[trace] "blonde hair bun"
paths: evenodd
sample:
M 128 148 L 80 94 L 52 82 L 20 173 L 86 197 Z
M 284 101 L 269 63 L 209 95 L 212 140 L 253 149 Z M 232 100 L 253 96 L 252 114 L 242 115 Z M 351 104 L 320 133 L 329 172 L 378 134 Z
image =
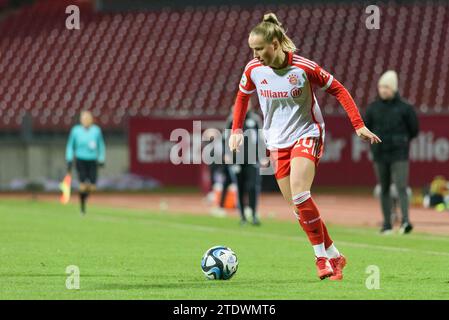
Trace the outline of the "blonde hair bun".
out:
M 277 16 L 273 13 L 266 13 L 263 18 L 263 22 L 267 22 L 275 24 L 281 27 L 282 25 L 277 18 Z
M 251 30 L 250 34 L 256 34 L 261 35 L 266 43 L 271 43 L 275 38 L 279 41 L 283 51 L 290 52 L 294 52 L 297 50 L 295 45 L 291 39 L 287 36 L 286 32 L 279 21 L 274 13 L 271 12 L 263 15 L 263 21 L 258 24 Z

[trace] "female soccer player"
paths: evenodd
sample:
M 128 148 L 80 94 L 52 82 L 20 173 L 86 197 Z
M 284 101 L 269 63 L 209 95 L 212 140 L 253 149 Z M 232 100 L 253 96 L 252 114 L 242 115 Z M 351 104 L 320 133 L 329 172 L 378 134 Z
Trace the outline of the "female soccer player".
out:
M 80 124 L 74 126 L 71 130 L 66 148 L 66 157 L 68 172 L 71 173 L 72 163 L 75 158 L 79 181 L 79 192 L 81 213 L 83 216 L 86 212 L 86 202 L 88 197 L 91 192 L 95 191 L 95 186 L 97 178 L 97 165 L 103 166 L 105 161 L 105 145 L 100 127 L 94 124 L 92 114 L 88 111 L 82 111 L 80 117 Z
M 347 113 L 358 136 L 372 144 L 382 142 L 379 138 L 366 128 L 357 107 L 348 91 L 331 75 L 314 62 L 295 54 L 296 48 L 293 42 L 286 34 L 274 13 L 265 14 L 263 21 L 253 28 L 249 35 L 248 43 L 254 54 L 254 59 L 247 64 L 241 79 L 234 109 L 232 133 L 229 140 L 229 148 L 237 152 L 244 139 L 241 129 L 250 96 L 256 89 L 264 119 L 263 129 L 267 146 L 275 171 L 275 177 L 285 200 L 292 206 L 301 226 L 307 235 L 315 253 L 318 275 L 320 279 L 342 280 L 343 276 L 342 270 L 346 264 L 346 259 L 336 248 L 328 233 L 324 222 L 320 217 L 319 211 L 311 196 L 310 190 L 318 163 L 323 151 L 324 121 L 312 88 L 316 86 L 336 97 Z

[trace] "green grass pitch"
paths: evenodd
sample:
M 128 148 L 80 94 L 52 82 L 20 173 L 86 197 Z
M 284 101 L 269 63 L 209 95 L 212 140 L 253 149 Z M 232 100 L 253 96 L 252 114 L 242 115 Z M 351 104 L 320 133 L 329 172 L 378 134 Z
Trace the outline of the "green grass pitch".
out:
M 298 224 L 293 221 L 264 220 L 261 227 L 246 226 L 241 228 L 235 218 L 222 219 L 204 216 L 179 215 L 163 213 L 100 207 L 92 207 L 86 217 L 81 217 L 76 206 L 62 206 L 57 203 L 2 200 L 0 206 L 0 299 L 449 299 L 449 237 L 420 234 L 380 237 L 375 229 L 351 228 L 330 225 L 329 230 L 337 246 L 349 258 L 343 282 L 320 281 L 316 276 L 312 250 Z M 200 266 L 201 255 L 211 246 L 220 244 L 232 247 L 239 259 L 239 271 L 230 281 L 209 281 L 204 278 Z M 77 265 L 80 271 L 80 290 L 66 289 L 66 268 L 70 265 Z M 367 267 L 371 265 L 378 266 L 380 273 L 380 289 L 367 289 L 366 283 L 368 276 Z

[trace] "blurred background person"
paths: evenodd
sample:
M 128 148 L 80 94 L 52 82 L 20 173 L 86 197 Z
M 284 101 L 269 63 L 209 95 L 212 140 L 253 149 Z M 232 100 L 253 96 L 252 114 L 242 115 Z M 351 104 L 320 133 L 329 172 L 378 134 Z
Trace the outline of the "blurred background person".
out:
M 230 174 L 230 167 L 232 166 L 225 163 L 224 160 L 222 164 L 215 164 L 218 168 L 221 178 L 219 182 L 217 181 L 214 183 L 219 183 L 219 194 L 217 206 L 212 209 L 211 214 L 217 217 L 224 217 L 227 215 L 225 210 L 226 204 L 226 200 L 229 199 L 229 195 L 228 190 L 229 192 L 230 187 L 234 182 Z M 235 193 L 230 195 L 230 197 L 235 196 Z M 230 202 L 234 205 L 236 203 L 233 201 Z M 233 160 L 229 160 L 228 159 L 229 163 Z
M 211 152 L 211 156 L 215 159 L 217 157 L 222 159 L 222 151 L 221 147 L 222 141 L 222 136 L 220 130 L 216 129 L 217 130 L 206 130 L 204 133 L 205 137 L 205 141 L 202 141 L 202 149 L 206 147 L 210 142 L 214 146 Z M 213 203 L 215 198 L 214 189 L 216 185 L 221 183 L 221 179 L 222 170 L 221 168 L 222 164 L 216 161 L 212 161 L 208 166 L 210 179 L 210 184 L 207 195 L 207 200 L 211 203 Z
M 225 217 L 226 215 L 225 206 L 229 188 L 233 182 L 228 169 L 227 170 L 226 158 L 228 158 L 228 164 L 233 160 L 229 156 L 225 156 L 225 152 L 224 145 L 225 141 L 224 132 L 218 131 L 214 131 L 207 139 L 208 142 L 212 137 L 214 146 L 212 154 L 215 160 L 209 166 L 211 181 L 211 190 L 209 193 L 208 198 L 210 202 L 214 203 L 214 207 L 211 209 L 210 214 L 217 217 Z M 220 159 L 220 161 L 216 160 Z
M 407 193 L 409 169 L 409 146 L 412 139 L 417 136 L 419 129 L 418 119 L 413 106 L 409 104 L 400 97 L 398 90 L 398 76 L 395 71 L 389 70 L 382 75 L 378 82 L 378 98 L 367 107 L 365 118 L 366 126 L 371 130 L 377 133 L 384 143 L 371 145 L 371 151 L 374 163 L 374 167 L 377 178 L 381 188 L 380 196 L 383 215 L 383 225 L 381 229 L 381 234 L 387 234 L 392 233 L 393 228 L 391 216 L 392 212 L 392 200 L 390 192 L 390 185 L 392 181 L 395 184 L 402 216 L 402 223 L 399 231 L 402 235 L 411 232 L 413 227 L 409 219 L 409 199 Z
M 394 225 L 401 222 L 401 215 L 399 205 L 400 202 L 398 192 L 395 184 L 391 182 L 390 189 L 390 194 L 392 206 L 391 213 L 391 221 L 392 225 Z M 379 199 L 380 201 L 381 193 L 381 186 L 378 182 L 375 187 L 373 193 L 375 198 Z M 412 199 L 412 189 L 409 187 L 407 187 L 407 194 L 409 198 L 409 201 L 413 200 Z
M 75 125 L 70 132 L 66 147 L 66 154 L 67 170 L 70 174 L 73 162 L 75 159 L 76 169 L 78 174 L 79 186 L 80 211 L 83 216 L 86 212 L 86 203 L 89 196 L 95 189 L 97 178 L 97 170 L 98 166 L 104 166 L 105 158 L 105 145 L 101 129 L 95 124 L 91 112 L 85 110 L 80 113 L 80 124 Z
M 245 210 L 246 202 L 249 208 L 251 219 L 251 223 L 256 226 L 260 225 L 260 221 L 257 209 L 258 198 L 261 190 L 260 161 L 257 149 L 260 146 L 259 141 L 259 131 L 262 127 L 262 121 L 259 115 L 254 111 L 252 102 L 250 100 L 247 113 L 243 125 L 243 132 L 245 133 L 244 144 L 242 149 L 243 155 L 237 156 L 236 153 L 230 154 L 229 148 L 223 149 L 229 151 L 225 153 L 225 167 L 229 175 L 235 182 L 237 186 L 237 191 L 238 199 L 237 203 L 241 219 L 240 224 L 243 225 L 247 224 L 248 220 Z M 233 125 L 233 109 L 227 119 L 225 129 L 225 140 L 227 141 Z M 241 157 L 243 162 L 236 162 Z
M 425 208 L 434 208 L 438 211 L 443 211 L 449 208 L 449 181 L 442 175 L 438 175 L 433 179 L 428 187 L 424 190 L 423 204 Z

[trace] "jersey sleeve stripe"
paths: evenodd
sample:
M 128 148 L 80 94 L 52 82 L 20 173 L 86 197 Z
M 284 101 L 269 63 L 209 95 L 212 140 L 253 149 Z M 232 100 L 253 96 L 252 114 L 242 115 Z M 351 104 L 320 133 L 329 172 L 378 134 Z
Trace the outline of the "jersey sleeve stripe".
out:
M 331 74 L 327 82 L 327 83 L 320 89 L 324 91 L 326 90 L 331 86 L 333 79 L 334 79 L 332 75 Z
M 248 66 L 246 66 L 244 71 L 246 72 L 248 69 L 254 66 L 261 65 L 259 66 L 263 65 L 261 64 L 257 61 L 253 62 L 251 62 L 246 65 Z
M 318 65 L 315 62 L 305 58 L 298 56 L 299 57 L 295 57 L 294 59 L 299 60 L 303 62 L 309 63 L 316 67 Z
M 309 67 L 316 69 L 314 68 L 318 65 L 315 63 L 311 63 L 303 60 L 297 59 L 292 60 L 295 62 L 302 63 L 309 65 L 311 66 Z
M 247 67 L 252 64 L 258 62 L 258 59 L 253 59 L 247 63 L 246 67 Z
M 304 69 L 308 68 L 309 69 L 314 70 L 314 68 L 309 65 L 303 64 L 304 63 L 294 62 L 293 65 L 301 68 Z
M 244 89 L 239 85 L 239 90 L 244 93 L 247 94 L 251 94 L 256 90 L 254 89 L 255 90 L 248 91 Z
M 298 60 L 296 60 L 296 59 L 292 61 L 297 64 L 302 64 L 307 66 L 311 68 L 311 69 L 315 69 L 316 65 L 312 64 L 309 63 L 304 61 Z

